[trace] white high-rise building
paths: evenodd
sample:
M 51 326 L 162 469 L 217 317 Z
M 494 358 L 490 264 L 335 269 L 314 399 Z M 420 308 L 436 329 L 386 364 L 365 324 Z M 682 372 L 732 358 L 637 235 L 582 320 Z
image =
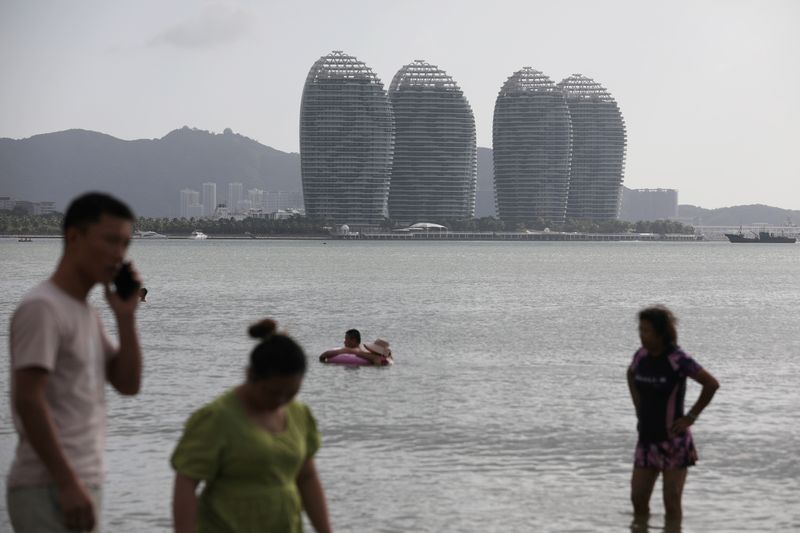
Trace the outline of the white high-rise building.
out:
M 247 191 L 247 199 L 249 200 L 251 209 L 264 209 L 264 191 L 258 188 L 254 188 Z
M 238 182 L 228 183 L 228 200 L 227 204 L 229 209 L 234 213 L 239 213 L 238 208 L 239 204 L 243 201 L 243 187 L 242 183 Z
M 304 87 L 300 112 L 300 147 L 302 180 L 306 212 L 310 216 L 330 219 L 331 223 L 364 226 L 380 224 L 386 215 L 394 142 L 394 124 L 391 103 L 381 81 L 368 66 L 354 57 L 338 50 L 317 60 L 310 70 Z
M 202 203 L 204 207 L 204 217 L 213 217 L 217 204 L 216 183 L 206 182 L 208 183 L 203 183 L 202 190 Z
M 190 189 L 184 189 L 180 191 L 180 216 L 183 218 L 191 218 L 197 214 L 197 206 L 202 206 L 199 201 L 200 199 L 200 192 Z M 202 216 L 202 209 L 200 213 Z
M 472 109 L 457 83 L 443 70 L 422 60 L 417 60 L 400 68 L 388 89 L 395 120 L 395 144 L 388 202 L 389 218 L 406 225 L 421 221 L 437 222 L 451 218 L 459 219 L 470 218 L 474 215 L 477 171 L 476 129 Z

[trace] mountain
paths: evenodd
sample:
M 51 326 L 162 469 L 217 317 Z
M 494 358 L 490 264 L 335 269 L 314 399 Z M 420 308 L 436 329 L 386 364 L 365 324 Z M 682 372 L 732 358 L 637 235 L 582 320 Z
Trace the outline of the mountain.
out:
M 54 201 L 58 210 L 63 210 L 71 198 L 85 191 L 96 190 L 109 192 L 125 200 L 139 216 L 179 216 L 179 191 L 187 187 L 201 192 L 203 182 L 217 182 L 217 199 L 226 199 L 228 182 L 241 182 L 245 191 L 252 188 L 274 191 L 301 192 L 300 154 L 279 151 L 226 129 L 221 135 L 184 126 L 159 139 L 122 140 L 105 134 L 83 130 L 71 130 L 39 135 L 20 140 L 0 138 L 0 195 L 31 201 Z
M 763 224 L 781 226 L 800 223 L 800 211 L 783 209 L 760 204 L 743 205 L 714 209 L 706 209 L 691 205 L 678 205 L 678 219 L 695 225 L 712 226 L 731 226 Z
M 139 216 L 179 216 L 179 191 L 187 187 L 201 192 L 203 182 L 216 182 L 218 201 L 226 201 L 228 182 L 241 182 L 245 191 L 253 187 L 269 191 L 297 192 L 302 191 L 299 154 L 279 151 L 228 129 L 219 134 L 184 126 L 158 139 L 123 140 L 101 133 L 77 129 L 40 135 L 18 140 L 0 137 L 0 195 L 28 201 L 55 201 L 57 210 L 63 210 L 70 199 L 83 192 L 91 190 L 107 191 L 127 201 Z M 756 204 L 709 210 L 690 205 L 678 205 L 678 219 L 695 225 L 728 226 L 757 224 L 784 225 L 789 221 L 800 224 L 800 212 Z M 477 174 L 476 217 L 495 216 L 492 148 L 477 147 Z

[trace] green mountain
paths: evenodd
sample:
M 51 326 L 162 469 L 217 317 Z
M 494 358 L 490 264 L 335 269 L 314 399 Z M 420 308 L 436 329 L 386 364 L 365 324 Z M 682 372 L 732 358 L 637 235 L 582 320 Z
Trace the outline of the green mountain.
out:
M 272 191 L 296 192 L 301 190 L 299 154 L 279 151 L 227 129 L 221 134 L 186 127 L 173 131 L 159 139 L 122 140 L 105 134 L 83 130 L 71 130 L 39 135 L 20 140 L 0 138 L 0 195 L 31 201 L 54 201 L 62 211 L 71 198 L 85 191 L 94 190 L 106 191 L 118 196 L 130 204 L 137 214 L 144 216 L 179 216 L 179 191 L 185 187 L 201 191 L 203 182 L 217 182 L 217 199 L 226 198 L 228 182 L 241 182 L 245 190 L 255 188 Z

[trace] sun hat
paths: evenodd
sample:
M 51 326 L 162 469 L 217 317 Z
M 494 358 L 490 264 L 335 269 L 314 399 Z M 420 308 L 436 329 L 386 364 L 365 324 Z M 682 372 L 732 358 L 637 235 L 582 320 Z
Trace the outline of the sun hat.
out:
M 389 355 L 391 352 L 388 341 L 378 338 L 372 343 L 364 343 L 364 347 L 370 351 L 383 356 Z

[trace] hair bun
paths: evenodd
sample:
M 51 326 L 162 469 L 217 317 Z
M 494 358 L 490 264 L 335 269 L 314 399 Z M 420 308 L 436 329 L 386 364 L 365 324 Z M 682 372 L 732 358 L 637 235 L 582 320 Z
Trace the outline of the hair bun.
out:
M 253 338 L 265 340 L 273 335 L 277 328 L 277 323 L 271 319 L 264 319 L 250 326 L 248 330 L 249 335 Z

